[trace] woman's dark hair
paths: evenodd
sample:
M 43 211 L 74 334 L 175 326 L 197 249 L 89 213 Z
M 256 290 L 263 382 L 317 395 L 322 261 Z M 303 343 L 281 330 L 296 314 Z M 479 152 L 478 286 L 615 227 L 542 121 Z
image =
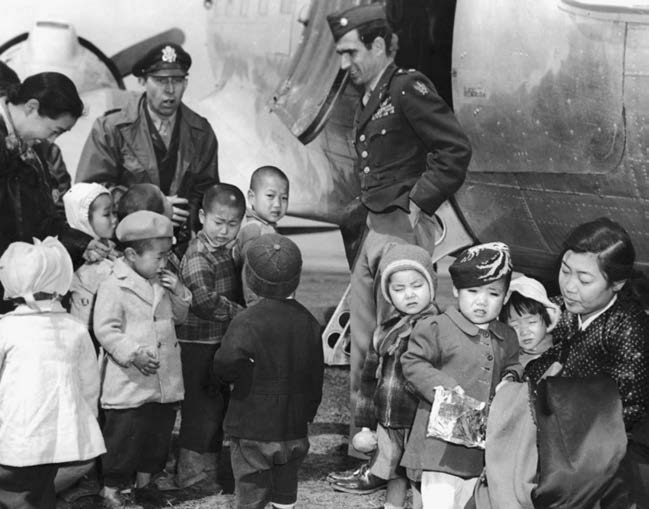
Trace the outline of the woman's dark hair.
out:
M 606 217 L 602 217 L 580 225 L 571 232 L 564 244 L 560 259 L 560 261 L 568 250 L 578 253 L 593 253 L 597 255 L 597 260 L 600 270 L 610 285 L 616 282 L 626 280 L 622 292 L 634 298 L 644 305 L 649 304 L 649 281 L 643 273 L 634 269 L 635 257 L 635 250 L 631 239 L 627 231 L 618 223 Z
M 22 84 L 16 84 L 8 86 L 7 95 L 9 102 L 15 105 L 23 104 L 32 99 L 39 100 L 38 114 L 55 120 L 66 113 L 77 119 L 83 114 L 83 104 L 73 82 L 63 74 L 55 72 L 45 72 L 30 76 L 24 80 Z
M 540 315 L 544 322 L 546 327 L 550 326 L 551 322 L 547 309 L 543 304 L 533 299 L 526 297 L 516 291 L 511 294 L 509 299 L 503 308 L 501 315 L 501 320 L 504 322 L 511 318 L 512 310 L 521 315 L 528 313 L 531 315 Z

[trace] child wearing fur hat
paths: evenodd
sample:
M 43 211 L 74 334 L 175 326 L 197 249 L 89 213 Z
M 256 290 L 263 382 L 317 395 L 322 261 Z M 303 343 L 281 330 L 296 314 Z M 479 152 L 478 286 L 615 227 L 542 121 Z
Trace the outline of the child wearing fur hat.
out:
M 49 237 L 41 242 L 35 239 L 33 244 L 19 242 L 11 243 L 0 259 L 0 280 L 5 290 L 5 299 L 14 301 L 17 309 L 0 317 L 0 445 L 0 508 L 55 508 L 56 503 L 54 479 L 62 463 L 88 461 L 106 452 L 97 420 L 99 389 L 99 371 L 91 340 L 85 327 L 67 313 L 59 301 L 60 296 L 68 292 L 73 276 L 72 260 L 64 247 L 57 239 Z
M 334 490 L 366 493 L 374 487 L 381 487 L 387 482 L 385 509 L 396 509 L 404 507 L 409 483 L 404 469 L 399 466 L 417 408 L 417 397 L 406 388 L 407 383 L 402 371 L 400 357 L 406 350 L 410 336 L 419 320 L 427 316 L 439 314 L 434 300 L 437 276 L 434 270 L 430 254 L 424 248 L 407 244 L 389 244 L 384 251 L 379 267 L 381 293 L 394 306 L 397 312 L 378 327 L 373 335 L 373 344 L 366 358 L 361 377 L 361 388 L 355 411 L 355 425 L 365 428 L 354 437 L 353 444 L 370 428 L 376 427 L 377 450 L 368 467 L 355 479 L 333 483 Z M 421 508 L 421 501 L 415 488 L 414 507 Z
M 191 300 L 191 293 L 165 265 L 172 246 L 173 224 L 167 217 L 148 211 L 138 211 L 127 216 L 117 225 L 116 234 L 125 255 L 115 262 L 112 274 L 99 286 L 94 313 L 94 328 L 96 336 L 106 354 L 103 359 L 101 404 L 105 415 L 103 431 L 108 453 L 102 458 L 104 486 L 101 492 L 105 507 L 122 507 L 125 503 L 118 488 L 136 481 L 135 500 L 160 502 L 160 496 L 151 481 L 151 475 L 163 469 L 167 458 L 177 405 L 184 397 L 179 344 L 176 338 L 174 325 L 185 320 Z
M 112 255 L 99 262 L 89 263 L 87 262 L 76 270 L 70 290 L 70 314 L 78 318 L 85 324 L 92 336 L 92 314 L 99 285 L 112 272 L 113 260 L 118 254 L 112 241 L 117 223 L 116 216 L 114 210 L 112 196 L 108 189 L 98 183 L 76 183 L 63 196 L 66 218 L 70 226 L 83 232 L 102 242 L 111 248 Z
M 474 485 L 484 466 L 484 451 L 477 448 L 469 448 L 426 436 L 426 431 L 436 386 L 442 386 L 449 389 L 459 386 L 470 397 L 486 402 L 492 397 L 499 383 L 504 380 L 518 380 L 522 371 L 518 358 L 518 344 L 514 330 L 497 320 L 503 305 L 511 277 L 512 267 L 508 246 L 496 242 L 471 247 L 461 253 L 450 267 L 454 295 L 458 300 L 458 307 L 449 307 L 442 315 L 426 317 L 418 322 L 410 338 L 408 348 L 401 358 L 404 376 L 420 398 L 411 432 L 401 464 L 408 468 L 421 471 L 421 492 L 424 509 L 449 509 L 462 508 L 472 495 Z
M 185 323 L 177 328 L 177 334 L 180 342 L 185 394 L 181 410 L 181 424 L 178 442 L 179 448 L 175 482 L 178 487 L 184 488 L 199 482 L 206 488 L 216 489 L 218 456 L 222 445 L 222 429 L 228 387 L 216 387 L 208 382 L 212 360 L 233 317 L 242 310 L 242 294 L 240 278 L 232 256 L 232 245 L 235 240 L 245 212 L 245 199 L 242 192 L 234 185 L 223 183 L 210 186 L 204 193 L 198 217 L 203 227 L 190 243 L 181 263 L 181 276 L 194 297 Z
M 519 361 L 524 368 L 531 360 L 536 359 L 553 345 L 553 340 L 551 332 L 557 324 L 561 314 L 559 306 L 549 300 L 545 289 L 539 281 L 522 275 L 511 282 L 506 303 L 502 313 L 503 320 L 516 331 L 520 348 Z
M 299 282 L 302 263 L 300 250 L 290 239 L 277 234 L 265 234 L 252 241 L 247 250 L 247 261 L 244 272 L 249 288 L 261 299 L 233 319 L 214 358 L 213 372 L 216 379 L 223 383 L 233 383 L 233 390 L 225 420 L 225 431 L 231 438 L 231 457 L 236 489 L 236 507 L 240 509 L 263 509 L 269 501 L 276 508 L 293 508 L 297 499 L 298 470 L 309 449 L 307 423 L 313 420 L 322 397 L 323 361 L 319 322 L 293 297 Z

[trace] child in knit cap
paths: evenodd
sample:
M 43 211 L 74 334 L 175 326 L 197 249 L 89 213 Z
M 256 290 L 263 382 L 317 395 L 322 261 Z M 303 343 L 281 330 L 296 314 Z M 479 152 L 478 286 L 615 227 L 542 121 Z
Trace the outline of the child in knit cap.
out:
M 502 313 L 504 321 L 516 331 L 520 348 L 519 360 L 523 367 L 532 360 L 537 358 L 553 345 L 552 331 L 558 322 L 561 312 L 559 306 L 549 300 L 545 289 L 539 281 L 522 275 L 511 282 L 508 294 L 508 299 Z
M 91 340 L 85 327 L 67 313 L 59 301 L 60 296 L 68 292 L 73 276 L 72 262 L 63 244 L 49 236 L 42 242 L 35 239 L 33 244 L 17 242 L 10 245 L 0 259 L 0 279 L 5 290 L 5 299 L 14 300 L 17 309 L 0 317 L 0 459 L 0 508 L 54 508 L 56 504 L 54 479 L 61 463 L 88 461 L 106 452 L 97 420 L 97 401 L 99 394 L 99 371 Z
M 138 211 L 127 216 L 117 225 L 116 234 L 124 253 L 124 257 L 114 262 L 113 272 L 99 287 L 94 314 L 94 328 L 96 336 L 104 350 L 101 403 L 105 417 L 103 431 L 108 453 L 102 458 L 104 483 L 101 494 L 104 498 L 104 506 L 121 507 L 124 503 L 119 488 L 136 480 L 135 501 L 160 503 L 160 496 L 151 480 L 151 475 L 163 469 L 167 458 L 177 405 L 184 396 L 179 344 L 176 338 L 174 325 L 185 320 L 191 300 L 191 294 L 174 274 L 166 268 L 166 261 L 172 246 L 173 224 L 167 217 L 150 211 Z
M 434 301 L 437 276 L 434 270 L 430 254 L 424 248 L 407 244 L 390 244 L 383 255 L 379 267 L 381 291 L 386 300 L 394 306 L 398 313 L 381 324 L 374 333 L 372 346 L 366 358 L 361 378 L 361 389 L 355 412 L 355 425 L 364 427 L 357 437 L 367 432 L 367 428 L 376 426 L 378 448 L 366 472 L 361 473 L 357 480 L 342 481 L 333 485 L 334 490 L 367 493 L 372 486 L 382 486 L 387 481 L 386 501 L 384 507 L 388 509 L 404 508 L 409 482 L 405 472 L 400 463 L 415 415 L 418 398 L 406 388 L 407 383 L 402 371 L 400 357 L 406 351 L 410 337 L 419 321 L 426 317 L 439 314 Z M 421 508 L 421 499 L 415 489 L 414 508 Z
M 112 196 L 107 188 L 97 183 L 76 183 L 62 196 L 67 220 L 70 226 L 83 232 L 111 247 L 112 255 L 99 262 L 86 263 L 76 270 L 70 290 L 70 313 L 81 320 L 92 334 L 92 316 L 97 290 L 101 282 L 109 275 L 112 270 L 114 257 L 118 256 L 113 239 L 117 221 L 113 205 Z
M 484 468 L 484 450 L 446 442 L 426 435 L 427 426 L 436 387 L 441 386 L 448 389 L 460 387 L 468 396 L 487 403 L 502 380 L 519 380 L 522 369 L 518 361 L 518 343 L 514 331 L 498 320 L 511 278 L 512 266 L 508 247 L 504 243 L 495 242 L 471 247 L 461 253 L 450 267 L 454 295 L 458 300 L 458 307 L 449 307 L 442 315 L 425 317 L 416 324 L 406 351 L 401 358 L 404 376 L 420 398 L 413 426 L 402 462 L 405 467 L 422 470 L 421 491 L 424 509 L 449 509 L 462 508 L 472 495 L 476 479 Z
M 208 188 L 203 196 L 199 217 L 202 228 L 190 243 L 181 263 L 182 279 L 194 296 L 186 322 L 176 329 L 181 346 L 182 365 L 185 388 L 185 398 L 182 404 L 176 483 L 178 487 L 183 488 L 202 481 L 203 487 L 218 490 L 216 483 L 218 457 L 222 444 L 222 428 L 228 387 L 216 387 L 208 382 L 212 360 L 233 317 L 242 310 L 241 281 L 232 256 L 232 245 L 238 232 L 245 210 L 245 199 L 242 192 L 234 185 L 222 183 Z
M 248 258 L 244 273 L 250 288 L 261 300 L 235 317 L 231 323 L 214 358 L 213 372 L 216 379 L 224 383 L 233 383 L 233 390 L 225 420 L 225 431 L 230 437 L 232 467 L 235 480 L 237 509 L 263 509 L 269 501 L 276 508 L 293 508 L 297 498 L 298 470 L 309 449 L 307 423 L 313 420 L 322 397 L 323 355 L 320 336 L 321 327 L 312 314 L 293 298 L 300 279 L 302 260 L 299 248 L 289 239 L 277 234 L 266 234 L 252 241 L 247 252 Z
M 285 173 L 275 166 L 263 166 L 256 169 L 251 176 L 250 185 L 248 192 L 248 201 L 250 205 L 241 228 L 237 236 L 237 243 L 234 250 L 235 259 L 240 268 L 245 262 L 246 252 L 249 245 L 253 240 L 266 233 L 277 233 L 277 222 L 286 214 L 289 196 L 289 180 Z M 243 291 L 245 302 L 249 305 L 255 301 L 255 295 L 248 288 L 244 277 L 243 279 Z

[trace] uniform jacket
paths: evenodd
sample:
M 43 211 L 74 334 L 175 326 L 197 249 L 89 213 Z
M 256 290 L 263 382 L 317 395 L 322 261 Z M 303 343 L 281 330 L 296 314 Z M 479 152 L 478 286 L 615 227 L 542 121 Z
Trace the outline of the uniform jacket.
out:
M 137 183 L 152 183 L 159 186 L 160 182 L 155 153 L 145 113 L 145 95 L 138 96 L 133 95 L 123 108 L 110 111 L 96 120 L 81 155 L 76 176 L 76 182 L 98 182 L 111 187 L 118 185 L 128 187 Z M 180 130 L 179 151 L 176 172 L 170 187 L 170 194 L 189 199 L 194 229 L 198 229 L 197 214 L 204 191 L 213 184 L 218 183 L 217 139 L 207 120 L 181 103 L 179 112 Z
M 18 467 L 86 460 L 99 456 L 106 451 L 97 420 L 97 402 L 99 394 L 99 372 L 94 349 L 86 328 L 69 315 L 58 302 L 36 301 L 42 312 L 37 312 L 25 305 L 18 306 L 16 310 L 0 318 L 0 443 L 0 464 Z
M 177 333 L 180 341 L 214 344 L 220 343 L 232 318 L 244 308 L 237 302 L 241 301 L 241 287 L 239 274 L 236 270 L 230 249 L 223 247 L 213 247 L 202 230 L 190 243 L 181 263 L 181 272 L 183 281 L 192 294 L 192 303 L 187 318 L 183 324 L 177 327 Z
M 649 318 L 641 307 L 631 299 L 620 296 L 612 306 L 598 317 L 583 332 L 578 329 L 578 316 L 565 310 L 565 305 L 561 302 L 562 313 L 558 323 L 552 333 L 555 345 L 526 366 L 525 373 L 534 382 L 538 381 L 547 368 L 555 361 L 560 361 L 566 355 L 561 376 L 584 377 L 599 375 L 607 375 L 616 382 L 621 396 L 625 426 L 635 440 L 649 445 L 649 340 Z
M 426 317 L 417 323 L 410 339 L 407 351 L 401 357 L 403 372 L 412 390 L 416 392 L 420 399 L 410 436 L 401 464 L 415 470 L 438 471 L 465 478 L 478 477 L 484 466 L 484 451 L 476 448 L 469 448 L 426 437 L 426 430 L 436 386 L 440 385 L 449 388 L 460 385 L 469 396 L 487 402 L 493 396 L 496 385 L 507 372 L 521 375 L 522 369 L 518 361 L 519 347 L 515 331 L 499 321 L 490 322 L 488 330 L 481 329 L 469 321 L 455 308 L 451 307 L 442 315 Z
M 392 62 L 384 72 L 370 96 L 366 106 L 359 105 L 354 121 L 353 138 L 357 155 L 356 168 L 360 178 L 362 203 L 372 212 L 382 212 L 395 206 L 409 212 L 409 199 L 413 200 L 424 212 L 430 215 L 450 196 L 457 191 L 464 181 L 471 154 L 469 142 L 449 107 L 437 93 L 431 81 L 418 71 L 398 69 Z
M 217 381 L 234 384 L 223 428 L 231 437 L 263 441 L 283 441 L 307 438 L 307 423 L 313 420 L 321 400 L 324 366 L 319 323 L 299 302 L 292 300 L 262 299 L 253 306 L 245 310 L 234 318 L 214 359 L 214 374 Z
M 157 283 L 152 284 L 133 271 L 121 258 L 115 262 L 112 274 L 99 286 L 94 313 L 94 331 L 97 339 L 106 352 L 103 362 L 101 403 L 103 408 L 117 409 L 138 407 L 149 402 L 169 403 L 182 400 L 184 395 L 179 344 L 176 337 L 174 324 L 185 320 L 191 301 L 191 293 L 185 287 L 181 298 L 165 289 Z M 157 353 L 160 367 L 156 374 L 145 376 L 131 363 L 138 346 L 145 346 Z

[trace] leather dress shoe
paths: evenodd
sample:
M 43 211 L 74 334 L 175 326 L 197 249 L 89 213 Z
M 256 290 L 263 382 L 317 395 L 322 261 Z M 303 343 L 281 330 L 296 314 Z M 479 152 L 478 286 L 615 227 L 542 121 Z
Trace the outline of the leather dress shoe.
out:
M 357 478 L 346 481 L 341 481 L 332 483 L 332 488 L 336 491 L 362 495 L 370 494 L 380 490 L 386 487 L 387 481 L 370 473 L 369 468 L 366 468 Z
M 349 470 L 341 472 L 332 472 L 327 475 L 326 480 L 331 483 L 344 481 L 343 482 L 354 480 L 359 478 L 369 467 L 367 463 L 362 465 L 354 470 Z

